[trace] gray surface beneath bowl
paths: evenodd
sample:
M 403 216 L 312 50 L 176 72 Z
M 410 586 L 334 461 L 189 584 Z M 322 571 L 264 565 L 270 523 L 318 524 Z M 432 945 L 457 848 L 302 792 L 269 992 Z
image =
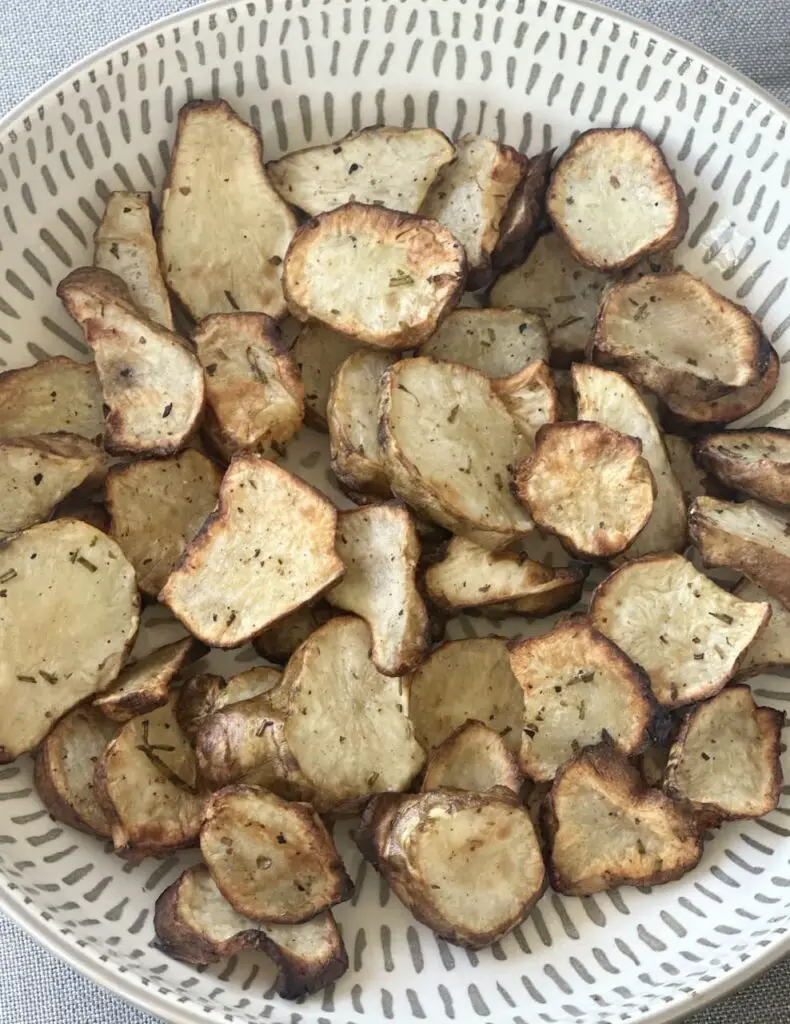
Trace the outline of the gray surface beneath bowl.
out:
M 20 5 L 5 1 L 0 30 L 0 117 L 62 69 L 127 32 L 194 4 L 186 0 L 32 0 Z M 620 0 L 610 5 L 628 14 L 650 21 L 725 60 L 785 102 L 790 102 L 790 60 L 787 49 L 787 27 L 790 22 L 790 0 L 757 0 L 749 5 L 737 0 Z M 154 1020 L 85 980 L 42 949 L 13 923 L 0 916 L 0 1024 L 151 1024 Z M 790 1016 L 790 961 L 783 962 L 731 998 L 688 1019 L 691 1024 L 786 1024 Z

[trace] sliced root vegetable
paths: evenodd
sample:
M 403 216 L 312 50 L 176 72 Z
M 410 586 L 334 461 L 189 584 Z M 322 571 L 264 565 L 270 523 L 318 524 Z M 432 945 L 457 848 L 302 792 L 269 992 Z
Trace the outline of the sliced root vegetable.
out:
M 743 600 L 769 604 L 771 608 L 771 615 L 768 622 L 749 646 L 739 662 L 736 674 L 737 678 L 742 679 L 782 669 L 790 668 L 790 610 L 779 599 L 751 580 L 744 579 L 733 590 L 734 595 Z
M 104 429 L 101 388 L 95 363 L 78 363 L 64 356 L 57 356 L 26 367 L 0 373 L 0 438 L 14 438 L 61 431 L 69 432 L 94 441 L 100 440 Z
M 223 708 L 273 690 L 282 680 L 282 672 L 267 666 L 252 669 L 226 680 L 220 676 L 209 674 L 202 674 L 187 680 L 177 693 L 175 713 L 181 728 L 188 736 L 193 737 L 204 720 L 210 715 Z
M 278 665 L 285 665 L 297 648 L 317 629 L 332 617 L 334 611 L 323 599 L 314 604 L 301 607 L 276 623 L 254 638 L 253 645 L 260 656 Z
M 523 263 L 531 250 L 545 221 L 545 197 L 548 186 L 554 149 L 550 149 L 529 160 L 526 173 L 514 192 L 500 223 L 499 237 L 492 258 L 493 270 L 498 273 Z
M 706 473 L 700 469 L 693 457 L 693 446 L 689 440 L 678 435 L 670 434 L 663 434 L 662 439 L 675 477 L 683 492 L 686 501 L 689 505 L 695 498 L 707 493 L 709 485 Z
M 348 337 L 316 323 L 307 323 L 301 329 L 290 352 L 302 377 L 304 390 L 305 422 L 315 429 L 328 430 L 328 405 L 333 375 L 346 358 L 359 348 L 359 343 Z
M 521 434 L 526 438 L 530 445 L 534 446 L 536 434 L 544 424 L 552 423 L 562 418 L 557 388 L 546 363 L 538 360 L 532 363 L 514 375 L 493 381 L 494 390 L 504 404 Z
M 454 789 L 475 792 L 486 792 L 500 787 L 518 794 L 522 788 L 523 778 L 514 757 L 501 736 L 480 722 L 469 721 L 449 736 L 430 756 L 421 787 L 423 792 L 438 789 Z
M 539 316 L 521 309 L 462 308 L 455 310 L 447 316 L 435 333 L 421 349 L 421 355 L 469 366 L 492 378 L 509 378 L 536 360 L 545 360 L 548 355 L 548 339 L 544 323 Z
M 734 430 L 707 435 L 696 444 L 694 454 L 699 464 L 712 473 L 724 484 L 765 502 L 782 506 L 790 506 L 790 431 L 776 428 Z
M 122 723 L 138 715 L 144 714 L 167 703 L 171 683 L 195 649 L 194 641 L 188 637 L 158 649 L 124 668 L 111 688 L 94 699 L 94 706 L 110 719 Z

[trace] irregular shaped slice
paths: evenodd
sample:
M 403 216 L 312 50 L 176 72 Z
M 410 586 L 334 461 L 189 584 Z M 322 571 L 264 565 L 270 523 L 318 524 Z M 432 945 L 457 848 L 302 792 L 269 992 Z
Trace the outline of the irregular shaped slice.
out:
M 65 715 L 44 740 L 36 752 L 33 778 L 36 789 L 48 812 L 56 819 L 72 827 L 109 838 L 111 831 L 110 822 L 94 790 L 94 771 L 97 761 L 117 732 L 117 727 L 98 711 L 88 706 L 80 706 Z
M 620 754 L 604 744 L 584 751 L 559 771 L 552 788 L 545 817 L 551 849 L 549 871 L 552 887 L 566 895 L 583 896 L 625 885 L 656 885 L 677 879 L 697 865 L 702 852 L 701 837 L 692 814 L 658 791 L 646 788 L 637 773 Z
M 520 752 L 520 764 L 525 773 L 537 781 L 550 781 L 562 765 L 583 749 L 606 739 L 625 755 L 632 755 L 645 745 L 653 714 L 649 680 L 640 667 L 582 618 L 560 623 L 547 634 L 512 643 L 510 657 L 511 667 L 524 693 L 523 724 Z
M 421 349 L 421 355 L 469 366 L 492 378 L 509 378 L 536 360 L 545 360 L 548 354 L 548 338 L 544 323 L 537 315 L 521 309 L 464 308 L 455 310 L 446 317 L 436 332 Z
M 707 435 L 697 443 L 694 454 L 697 461 L 726 485 L 740 490 L 753 497 L 769 503 L 784 506 L 790 505 L 790 431 L 776 428 L 745 429 Z
M 539 843 L 529 816 L 512 795 L 500 792 L 477 793 L 443 790 L 392 799 L 390 794 L 377 798 L 363 817 L 358 843 L 413 915 L 447 941 L 477 950 L 494 942 L 522 922 L 544 890 L 545 871 Z M 377 814 L 381 802 L 383 815 Z
M 304 223 L 296 233 L 286 255 L 283 271 L 283 286 L 291 313 L 302 321 L 312 319 L 364 343 L 386 349 L 401 350 L 420 346 L 435 330 L 445 315 L 456 305 L 465 287 L 466 265 L 463 248 L 446 229 L 432 220 L 379 207 L 350 203 Z
M 112 837 L 116 853 L 130 860 L 139 860 L 149 856 L 159 856 L 195 843 L 200 831 L 204 799 L 199 793 L 196 759 L 191 745 L 179 726 L 175 711 L 177 695 L 173 693 L 166 704 L 148 713 L 133 718 L 124 724 L 96 766 L 95 788 L 112 824 Z
M 201 322 L 193 336 L 198 358 L 205 372 L 207 404 L 213 412 L 226 449 L 231 452 L 261 449 L 271 444 L 288 442 L 301 427 L 304 414 L 304 390 L 296 364 L 283 343 L 277 324 L 264 313 L 213 314 Z
M 256 920 L 297 925 L 348 899 L 353 891 L 353 884 L 346 872 L 332 838 L 318 815 L 309 804 L 288 802 L 260 788 L 240 785 L 227 787 L 213 795 L 208 802 L 200 835 L 201 851 L 217 887 L 236 911 Z
M 655 497 L 652 514 L 637 538 L 624 552 L 624 557 L 631 558 L 660 551 L 681 551 L 686 543 L 686 508 L 682 489 L 674 473 L 660 432 L 653 416 L 642 398 L 630 382 L 620 374 L 588 364 L 575 364 L 571 370 L 579 419 L 599 422 L 612 429 L 638 439 L 642 444 L 642 456 L 649 466 L 655 483 Z
M 395 210 L 413 214 L 418 212 L 428 190 L 438 174 L 455 156 L 454 145 L 440 132 L 431 128 L 406 129 L 388 126 L 374 126 L 351 134 L 336 142 L 297 151 L 267 165 L 266 169 L 274 185 L 284 200 L 313 216 L 351 202 L 382 206 Z
M 493 269 L 499 273 L 523 262 L 537 239 L 545 218 L 545 197 L 548 186 L 554 149 L 550 149 L 529 160 L 526 173 L 514 192 L 500 223 L 499 237 L 492 258 Z
M 421 788 L 423 792 L 439 789 L 452 789 L 483 793 L 500 787 L 518 794 L 524 781 L 517 763 L 502 737 L 481 722 L 469 721 L 453 733 L 434 751 L 429 759 Z
M 517 470 L 515 482 L 516 493 L 529 510 L 536 524 L 559 537 L 568 550 L 581 557 L 609 559 L 628 548 L 648 522 L 653 511 L 656 487 L 649 464 L 642 456 L 642 442 L 599 423 L 573 422 L 544 425 L 537 433 L 534 452 Z
M 740 572 L 762 586 L 790 609 L 790 514 L 751 500 L 738 504 L 704 496 L 695 500 L 689 511 L 689 528 L 692 541 L 700 551 L 705 565 L 709 567 L 728 567 Z
M 95 363 L 78 363 L 64 356 L 57 356 L 26 367 L 0 373 L 0 438 L 4 439 L 37 435 L 43 433 L 64 431 L 96 441 L 101 438 L 104 427 L 101 388 Z
M 592 624 L 647 672 L 656 698 L 665 706 L 676 707 L 703 699 L 718 692 L 734 674 L 741 656 L 768 620 L 770 610 L 768 605 L 742 601 L 715 584 L 679 554 L 649 555 L 622 566 L 598 586 L 590 606 Z
M 307 323 L 301 329 L 292 348 L 291 353 L 303 380 L 306 424 L 316 429 L 328 430 L 328 405 L 333 376 L 344 360 L 359 348 L 359 344 L 350 338 L 317 323 Z
M 690 504 L 695 498 L 707 492 L 706 473 L 699 468 L 694 460 L 692 444 L 686 438 L 672 434 L 663 434 L 662 438 L 669 460 L 672 471 L 683 492 L 686 502 Z
M 538 237 L 525 263 L 502 275 L 493 286 L 490 295 L 491 304 L 498 307 L 516 306 L 542 317 L 548 330 L 551 365 L 561 367 L 583 357 L 591 331 L 595 324 L 602 293 L 609 280 L 606 275 L 586 268 L 576 261 L 567 246 L 555 232 Z
M 193 737 L 204 720 L 210 715 L 223 708 L 273 690 L 282 680 L 282 672 L 267 666 L 260 666 L 226 680 L 219 676 L 211 674 L 202 674 L 187 680 L 177 693 L 176 714 L 180 727 L 188 736 Z
M 312 605 L 301 607 L 276 623 L 254 638 L 253 645 L 260 656 L 278 665 L 284 665 L 300 645 L 317 629 L 332 617 L 334 611 L 323 601 L 319 601 Z
M 189 449 L 170 458 L 141 461 L 114 468 L 108 476 L 106 484 L 107 502 L 111 517 L 111 533 L 135 568 L 140 588 L 146 593 L 156 596 L 186 549 L 216 505 L 223 474 L 214 463 L 196 450 Z
M 380 437 L 390 481 L 395 492 L 420 513 L 443 526 L 488 548 L 502 547 L 533 529 L 532 521 L 510 492 L 511 468 L 521 460 L 527 444 L 488 379 L 474 369 L 418 357 L 399 362 L 386 372 L 382 387 Z
M 190 102 L 181 109 L 169 173 L 163 191 L 159 238 L 162 265 L 168 285 L 196 322 L 213 313 L 262 312 L 279 319 L 287 312 L 280 281 L 283 258 L 298 224 L 293 213 L 278 195 L 262 165 L 262 142 L 256 131 L 239 118 L 224 100 Z
M 689 712 L 670 754 L 665 783 L 665 791 L 677 799 L 688 801 L 705 827 L 713 827 L 726 820 L 760 817 L 775 809 L 778 804 L 782 785 L 781 742 L 784 713 L 771 708 L 756 706 L 749 686 L 743 685 L 729 687 Z
M 744 309 L 730 302 L 703 282 L 682 270 L 669 274 L 647 275 L 637 280 L 614 285 L 603 298 L 589 348 L 591 361 L 622 372 L 636 385 L 654 392 L 666 401 L 676 394 L 695 401 L 709 402 L 737 388 L 757 383 L 769 367 L 770 347 L 762 335 L 757 321 Z
M 203 407 L 205 393 L 203 373 L 198 361 L 179 336 L 147 318 L 134 308 L 129 291 L 119 277 L 98 268 L 80 268 L 70 273 L 58 286 L 57 293 L 70 313 L 83 329 L 86 342 L 93 349 L 107 412 L 104 424 L 104 446 L 114 454 L 166 455 L 178 451 L 198 426 Z
M 158 649 L 130 665 L 126 666 L 110 689 L 94 699 L 92 704 L 108 718 L 123 723 L 138 715 L 147 713 L 167 703 L 170 684 L 194 650 L 194 641 L 188 637 Z
M 482 137 L 469 134 L 462 137 L 456 145 L 456 159 L 443 169 L 429 191 L 421 208 L 421 213 L 443 224 L 465 248 L 470 272 L 469 289 L 481 288 L 490 279 L 492 254 L 499 240 L 501 224 L 514 193 L 524 178 L 527 168 L 528 159 L 512 148 Z
M 425 754 L 415 738 L 408 712 L 407 696 L 402 693 L 402 680 L 381 675 L 370 658 L 371 634 L 365 622 L 352 616 L 333 619 L 313 633 L 298 650 L 287 665 L 282 690 L 290 696 L 284 740 L 315 793 L 312 802 L 318 811 L 355 811 L 374 793 L 405 790 L 424 764 Z
M 780 600 L 769 593 L 762 587 L 748 579 L 743 579 L 733 590 L 734 595 L 743 600 L 770 604 L 771 614 L 768 622 L 749 646 L 739 662 L 736 674 L 737 679 L 743 679 L 784 668 L 790 667 L 790 611 Z
M 378 423 L 383 374 L 397 357 L 388 353 L 364 349 L 352 354 L 339 366 L 332 379 L 327 406 L 327 416 L 330 438 L 330 454 L 331 466 L 343 490 L 360 503 L 371 499 L 392 497 L 379 438 Z
M 534 446 L 536 434 L 544 424 L 555 422 L 561 418 L 560 402 L 557 387 L 545 362 L 537 360 L 517 373 L 509 377 L 493 381 L 494 391 L 501 399 L 521 434 Z
M 346 568 L 343 579 L 326 594 L 330 605 L 361 616 L 370 626 L 373 643 L 371 657 L 376 668 L 386 676 L 400 676 L 411 670 L 423 660 L 430 644 L 428 613 L 415 581 L 420 546 L 413 520 L 406 508 L 390 505 L 372 505 L 365 508 L 342 512 L 338 515 L 337 551 Z
M 133 302 L 145 316 L 171 330 L 174 325 L 168 292 L 161 272 L 156 241 L 153 234 L 151 200 L 151 193 L 111 192 L 107 200 L 102 220 L 94 235 L 94 265 L 120 277 L 128 286 Z
M 0 538 L 48 519 L 58 504 L 83 483 L 98 483 L 106 471 L 107 458 L 97 446 L 79 435 L 62 433 L 53 433 L 25 438 L 18 438 L 0 441 Z
M 246 949 L 259 949 L 271 958 L 277 968 L 276 991 L 281 998 L 292 999 L 315 992 L 337 980 L 348 969 L 348 958 L 342 938 L 330 911 L 298 925 L 264 924 L 250 919 L 236 912 L 220 892 L 205 865 L 199 864 L 185 870 L 178 880 L 161 893 L 156 903 L 154 922 L 157 946 L 166 954 L 190 964 L 215 964 Z
M 195 636 L 212 646 L 233 647 L 242 644 L 282 617 L 321 594 L 343 574 L 343 564 L 335 551 L 336 510 L 325 497 L 285 470 L 257 455 L 236 456 L 222 481 L 217 511 L 211 515 L 189 546 L 160 593 L 160 598 Z
M 546 209 L 553 222 L 580 262 L 594 269 L 610 272 L 630 268 L 646 254 L 676 248 L 688 227 L 688 214 L 682 194 L 659 148 L 638 128 L 589 129 L 582 133 L 554 168 L 546 197 Z
M 522 722 L 523 694 L 511 668 L 506 641 L 501 636 L 451 641 L 441 644 L 408 679 L 409 712 L 418 741 L 430 752 L 469 720 L 479 720 L 503 738 L 509 750 L 515 752 L 519 750 Z
M 35 526 L 6 540 L 0 547 L 0 697 L 3 711 L 0 721 L 0 763 L 5 763 L 36 746 L 59 718 L 72 707 L 105 688 L 116 678 L 134 641 L 139 624 L 139 599 L 133 570 L 116 543 L 94 528 L 80 521 L 63 519 Z
M 514 552 L 491 552 L 461 537 L 455 537 L 450 541 L 443 559 L 428 568 L 424 577 L 427 594 L 437 606 L 453 611 L 471 609 L 493 617 L 520 614 L 539 616 L 548 615 L 575 604 L 580 597 L 586 572 L 580 568 L 554 569 Z

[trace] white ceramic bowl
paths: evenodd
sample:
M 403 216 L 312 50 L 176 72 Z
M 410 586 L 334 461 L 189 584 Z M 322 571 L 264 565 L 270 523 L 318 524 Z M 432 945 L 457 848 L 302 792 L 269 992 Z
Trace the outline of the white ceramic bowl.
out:
M 718 62 L 643 24 L 586 4 L 551 0 L 261 0 L 208 4 L 131 36 L 61 76 L 4 121 L 0 134 L 0 367 L 13 367 L 56 353 L 88 357 L 53 288 L 69 268 L 90 262 L 92 234 L 109 189 L 159 190 L 167 167 L 178 107 L 192 97 L 224 96 L 262 131 L 267 158 L 373 123 L 435 124 L 454 136 L 469 130 L 490 134 L 531 153 L 553 145 L 561 147 L 590 125 L 641 125 L 659 141 L 689 198 L 691 223 L 679 257 L 685 266 L 757 313 L 784 360 L 789 359 L 790 293 L 787 289 L 790 163 L 785 110 Z M 29 761 L 0 768 L 0 905 L 54 951 L 109 988 L 172 1022 L 365 1022 L 430 1020 L 611 1024 L 673 1021 L 785 952 L 790 914 L 790 800 L 765 820 L 725 825 L 708 844 L 700 867 L 679 882 L 653 890 L 627 889 L 581 900 L 547 894 L 526 924 L 502 942 L 477 954 L 450 947 L 414 921 L 347 841 L 342 847 L 359 892 L 337 912 L 350 953 L 351 969 L 336 987 L 295 1007 L 271 997 L 272 969 L 251 954 L 202 971 L 170 961 L 150 945 L 153 899 L 196 854 L 127 866 L 98 842 L 52 822 L 32 791 Z M 289 466 L 329 491 L 325 439 L 309 432 L 289 453 Z M 790 383 L 786 371 L 775 394 L 754 420 L 777 425 L 790 422 Z M 786 681 L 764 677 L 752 681 L 759 699 L 783 708 L 790 696 Z M 166 642 L 174 630 L 161 610 L 152 610 L 141 648 Z M 222 657 L 229 672 L 252 663 L 248 649 Z M 491 625 L 465 619 L 463 632 L 491 631 Z M 504 624 L 511 633 L 525 628 L 515 619 Z

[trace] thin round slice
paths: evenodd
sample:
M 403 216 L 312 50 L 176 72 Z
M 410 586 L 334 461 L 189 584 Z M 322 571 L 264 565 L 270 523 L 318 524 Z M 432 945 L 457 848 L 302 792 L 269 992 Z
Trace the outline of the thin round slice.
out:
M 545 360 L 548 355 L 548 340 L 545 325 L 539 316 L 522 309 L 463 308 L 455 310 L 447 316 L 436 332 L 421 349 L 421 354 L 435 358 L 468 366 L 494 378 L 510 377 L 536 360 Z
M 518 794 L 522 788 L 523 778 L 514 757 L 502 737 L 481 722 L 470 721 L 451 734 L 432 754 L 427 765 L 421 788 L 423 792 L 438 789 L 455 789 L 473 792 L 485 792 L 500 787 Z
M 735 430 L 708 435 L 697 443 L 694 454 L 697 461 L 726 485 L 740 490 L 753 497 L 771 504 L 790 506 L 790 431 L 776 428 Z
M 195 645 L 192 638 L 188 637 L 158 649 L 135 662 L 125 667 L 112 687 L 94 699 L 94 706 L 107 717 L 117 722 L 125 722 L 137 715 L 143 714 L 167 703 L 170 684 L 194 650 Z
M 291 354 L 301 375 L 304 388 L 305 422 L 315 429 L 328 430 L 328 417 L 327 408 L 333 375 L 344 360 L 359 348 L 359 343 L 348 337 L 316 323 L 308 323 L 303 326 L 294 343 Z
M 218 675 L 202 674 L 186 681 L 178 691 L 175 712 L 181 729 L 193 738 L 199 727 L 208 716 L 223 708 L 273 690 L 282 681 L 282 672 L 268 666 L 260 666 L 226 680 Z
M 736 675 L 739 680 L 766 673 L 772 673 L 779 669 L 790 669 L 790 610 L 777 598 L 770 594 L 762 587 L 748 579 L 743 579 L 733 590 L 734 595 L 743 600 L 770 604 L 771 616 L 768 622 L 747 649 L 739 662 Z
M 0 373 L 0 438 L 31 436 L 43 433 L 63 431 L 79 435 L 90 440 L 100 440 L 104 429 L 101 388 L 95 363 L 78 363 L 65 356 L 58 356 L 21 368 Z
M 564 418 L 561 414 L 560 399 L 557 386 L 545 361 L 536 360 L 514 375 L 493 381 L 494 390 L 506 407 L 519 431 L 533 448 L 538 430 L 545 424 L 552 423 Z

